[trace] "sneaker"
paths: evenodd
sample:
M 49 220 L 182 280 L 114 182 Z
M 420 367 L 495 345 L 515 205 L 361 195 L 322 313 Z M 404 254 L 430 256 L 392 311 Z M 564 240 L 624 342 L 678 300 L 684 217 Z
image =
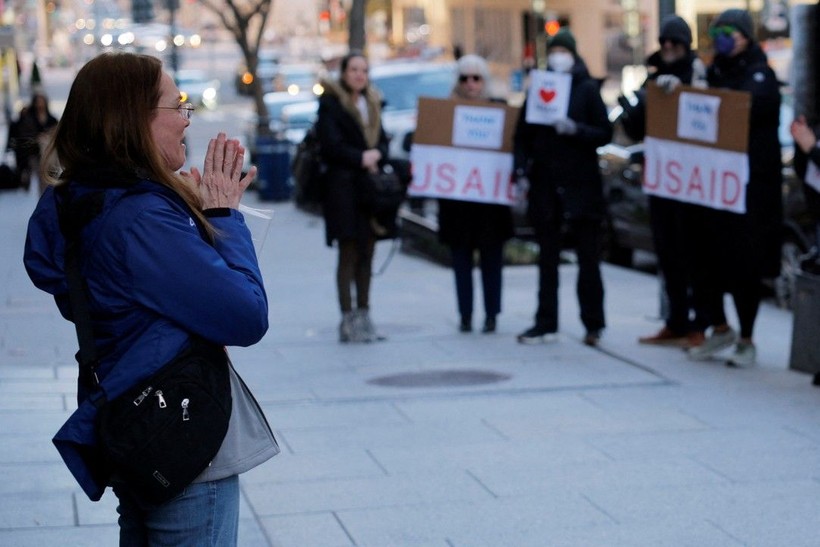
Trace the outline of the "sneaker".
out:
M 601 337 L 601 330 L 594 330 L 592 331 L 588 331 L 583 339 L 583 343 L 588 346 L 594 347 L 598 345 Z
M 708 360 L 715 354 L 733 345 L 737 339 L 737 333 L 731 328 L 723 332 L 716 332 L 713 330 L 710 336 L 704 340 L 701 345 L 689 348 L 687 352 L 690 359 L 697 360 Z
M 755 365 L 756 351 L 754 344 L 746 342 L 737 342 L 734 353 L 726 360 L 727 366 L 739 368 L 747 368 Z
M 667 327 L 664 327 L 654 335 L 645 336 L 638 339 L 638 343 L 642 344 L 677 347 L 686 347 L 688 340 L 687 335 L 679 334 L 671 330 Z
M 537 326 L 531 328 L 518 335 L 517 339 L 519 343 L 526 344 L 536 344 L 549 343 L 557 341 L 557 334 L 553 331 L 548 331 L 547 329 Z

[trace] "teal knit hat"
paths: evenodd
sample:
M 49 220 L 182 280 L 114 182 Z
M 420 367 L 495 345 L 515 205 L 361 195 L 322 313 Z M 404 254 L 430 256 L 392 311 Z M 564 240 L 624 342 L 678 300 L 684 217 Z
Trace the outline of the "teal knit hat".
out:
M 560 28 L 558 32 L 549 39 L 547 43 L 547 50 L 555 46 L 563 47 L 570 51 L 573 55 L 577 55 L 576 40 L 568 28 Z

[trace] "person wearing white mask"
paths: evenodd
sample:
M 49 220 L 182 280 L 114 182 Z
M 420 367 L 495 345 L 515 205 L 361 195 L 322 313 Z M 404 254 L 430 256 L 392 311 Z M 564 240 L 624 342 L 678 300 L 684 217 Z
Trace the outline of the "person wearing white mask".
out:
M 579 300 L 581 320 L 586 330 L 583 342 L 588 345 L 597 345 L 605 325 L 603 283 L 600 271 L 602 226 L 606 210 L 602 180 L 597 161 L 597 149 L 612 139 L 612 127 L 608 119 L 606 107 L 600 95 L 600 82 L 591 77 L 583 60 L 577 53 L 575 37 L 564 27 L 547 42 L 548 70 L 570 74 L 572 79 L 567 117 L 547 126 L 526 122 L 526 104 L 521 110 L 515 133 L 515 172 L 518 177 L 527 177 L 530 183 L 527 213 L 540 248 L 538 305 L 534 325 L 517 336 L 520 343 L 530 344 L 556 341 L 558 329 L 558 274 L 563 226 L 571 233 L 578 259 L 577 295 Z

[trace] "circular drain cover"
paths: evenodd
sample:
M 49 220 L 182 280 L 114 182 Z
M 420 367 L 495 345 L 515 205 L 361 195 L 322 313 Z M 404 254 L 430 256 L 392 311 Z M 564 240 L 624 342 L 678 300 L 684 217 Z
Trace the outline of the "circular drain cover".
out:
M 453 387 L 489 384 L 509 380 L 511 376 L 497 373 L 477 370 L 465 370 L 442 370 L 415 372 L 392 375 L 371 379 L 366 383 L 376 385 L 394 387 Z

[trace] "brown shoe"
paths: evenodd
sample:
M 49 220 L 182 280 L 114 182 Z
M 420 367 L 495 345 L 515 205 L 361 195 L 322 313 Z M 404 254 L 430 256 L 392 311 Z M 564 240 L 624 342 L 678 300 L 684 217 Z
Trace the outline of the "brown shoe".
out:
M 689 347 L 688 345 L 689 341 L 687 335 L 683 335 L 675 333 L 666 327 L 664 327 L 657 333 L 653 335 L 638 338 L 639 343 L 642 344 L 666 346 L 675 347 Z
M 686 345 L 683 347 L 687 349 L 694 347 L 697 347 L 703 344 L 705 340 L 705 336 L 703 332 L 697 331 L 692 331 L 686 335 Z

